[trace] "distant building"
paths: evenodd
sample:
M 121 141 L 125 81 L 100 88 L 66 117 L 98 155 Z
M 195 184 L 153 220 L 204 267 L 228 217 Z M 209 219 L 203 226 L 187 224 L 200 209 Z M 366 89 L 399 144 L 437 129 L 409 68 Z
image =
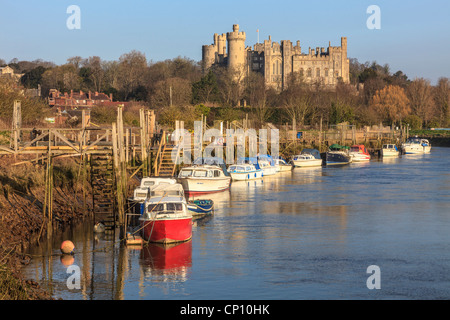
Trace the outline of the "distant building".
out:
M 72 89 L 70 93 L 62 93 L 56 89 L 51 89 L 49 93 L 48 102 L 51 107 L 58 107 L 62 109 L 66 110 L 96 106 L 106 103 L 110 103 L 114 100 L 112 94 L 108 95 L 103 93 L 95 92 L 93 93 L 89 91 L 88 93 L 81 91 L 74 92 Z
M 282 40 L 281 43 L 272 42 L 271 37 L 263 43 L 258 43 L 252 47 L 245 47 L 246 33 L 239 31 L 239 25 L 233 25 L 233 31 L 223 35 L 214 34 L 214 44 L 202 46 L 202 65 L 204 74 L 214 65 L 225 66 L 237 73 L 235 77 L 242 78 L 252 72 L 258 72 L 264 75 L 266 86 L 281 90 L 285 88 L 289 77 L 292 73 L 298 73 L 307 84 L 319 84 L 325 87 L 333 88 L 340 82 L 349 83 L 349 60 L 347 56 L 347 37 L 341 37 L 341 46 L 337 47 L 330 44 L 327 49 L 318 47 L 314 49 L 309 48 L 308 53 L 302 53 L 299 40 L 294 47 L 290 40 Z
M 4 67 L 0 67 L 0 77 L 9 77 L 17 81 L 19 81 L 23 74 L 16 74 L 13 68 L 9 67 L 10 66 L 6 66 Z

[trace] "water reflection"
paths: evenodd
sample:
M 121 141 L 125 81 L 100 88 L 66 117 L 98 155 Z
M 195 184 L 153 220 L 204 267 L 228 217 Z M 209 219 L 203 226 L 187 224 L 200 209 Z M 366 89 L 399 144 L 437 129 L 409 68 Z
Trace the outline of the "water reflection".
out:
M 192 266 L 192 240 L 184 243 L 170 245 L 150 244 L 141 250 L 140 259 L 140 264 L 143 277 L 142 281 L 150 280 L 153 282 L 182 282 L 187 281 L 189 271 Z

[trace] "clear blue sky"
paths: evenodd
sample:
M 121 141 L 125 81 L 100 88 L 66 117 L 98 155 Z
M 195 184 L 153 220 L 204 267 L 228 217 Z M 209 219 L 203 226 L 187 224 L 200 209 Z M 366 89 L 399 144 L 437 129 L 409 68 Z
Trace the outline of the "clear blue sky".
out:
M 332 0 L 310 1 L 288 0 L 241 0 L 213 1 L 209 0 L 171 1 L 131 0 L 126 1 L 110 0 L 47 0 L 43 1 L 27 0 L 0 0 L 0 58 L 8 62 L 15 57 L 21 60 L 33 60 L 39 58 L 61 64 L 73 56 L 87 57 L 96 55 L 105 60 L 116 60 L 124 53 L 134 50 L 144 52 L 148 60 L 159 61 L 179 56 L 201 60 L 201 45 L 212 43 L 212 34 L 230 32 L 233 24 L 238 23 L 247 34 L 247 46 L 253 46 L 257 41 L 256 29 L 260 29 L 260 41 L 271 35 L 274 41 L 286 40 L 301 41 L 302 51 L 307 52 L 309 47 L 327 47 L 329 41 L 336 46 L 340 45 L 340 36 L 348 36 L 348 55 L 362 62 L 376 61 L 380 64 L 388 63 L 393 71 L 402 70 L 411 78 L 424 77 L 435 83 L 440 76 L 450 77 L 450 0 L 421 1 L 379 0 Z M 374 4 L 381 8 L 381 30 L 370 30 L 365 26 L 369 16 L 366 12 L 367 7 Z M 65 24 L 69 16 L 66 12 L 69 5 L 78 5 L 81 10 L 81 30 L 69 30 Z

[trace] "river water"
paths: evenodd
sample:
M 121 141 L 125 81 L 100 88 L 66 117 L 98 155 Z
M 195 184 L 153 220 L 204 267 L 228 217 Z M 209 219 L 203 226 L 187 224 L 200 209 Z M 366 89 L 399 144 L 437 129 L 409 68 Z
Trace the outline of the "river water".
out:
M 154 245 L 141 249 L 121 246 L 114 236 L 94 235 L 91 224 L 87 224 L 68 231 L 33 250 L 33 261 L 24 270 L 25 276 L 37 281 L 57 298 L 68 300 L 277 300 L 330 299 L 450 299 L 450 148 L 433 148 L 432 153 L 425 155 L 410 155 L 388 160 L 374 159 L 368 163 L 354 163 L 345 166 L 308 169 L 298 168 L 290 172 L 252 182 L 233 182 L 229 191 L 205 197 L 215 200 L 215 215 L 195 221 L 192 241 L 170 248 L 164 248 Z M 74 242 L 76 248 L 74 257 L 61 257 L 59 249 L 61 242 L 68 239 Z M 71 276 L 79 274 L 80 286 L 72 289 L 68 283 L 77 284 Z M 368 282 L 379 285 L 379 289 L 369 289 Z M 368 270 L 368 266 L 378 266 L 377 271 Z

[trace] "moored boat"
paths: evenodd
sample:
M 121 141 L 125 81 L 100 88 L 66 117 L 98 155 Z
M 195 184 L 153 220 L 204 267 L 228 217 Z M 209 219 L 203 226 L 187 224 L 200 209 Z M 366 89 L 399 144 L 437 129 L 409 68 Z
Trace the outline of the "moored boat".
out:
M 371 157 L 370 154 L 367 149 L 364 145 L 353 145 L 352 147 L 351 145 L 350 151 L 349 153 L 352 158 L 352 162 L 361 162 L 370 161 Z
M 187 203 L 188 210 L 195 216 L 200 215 L 204 215 L 212 213 L 214 208 L 214 201 L 209 199 L 198 199 L 196 200 L 192 200 Z
M 418 138 L 417 136 L 415 137 L 411 137 L 406 140 L 402 145 L 402 150 L 404 154 L 419 154 L 430 153 L 431 151 L 431 146 L 430 142 L 426 139 Z
M 142 236 L 145 241 L 155 243 L 172 243 L 188 241 L 192 238 L 192 213 L 188 210 L 183 188 L 180 184 L 171 184 L 169 185 L 162 185 L 156 186 L 150 190 L 150 196 L 145 202 L 144 214 L 140 218 L 142 229 Z
M 396 145 L 394 144 L 384 144 L 382 147 L 381 152 L 381 156 L 384 157 L 398 157 L 399 155 L 399 151 Z
M 230 188 L 231 176 L 220 167 L 215 165 L 194 165 L 188 167 L 182 168 L 178 176 L 178 180 L 182 185 L 186 193 L 191 194 L 204 194 L 224 191 Z
M 343 146 L 338 145 L 340 144 L 334 144 L 329 147 L 329 149 L 326 154 L 326 165 L 343 165 L 348 164 L 352 162 L 352 158 L 349 154 L 348 149 L 350 148 Z
M 259 167 L 263 172 L 263 176 L 266 176 L 275 175 L 279 170 L 275 165 L 274 161 L 270 155 L 258 155 L 257 160 L 257 167 Z
M 286 163 L 286 161 L 284 159 L 280 158 L 274 160 L 275 164 L 278 168 L 278 171 L 281 172 L 292 171 L 293 167 L 291 164 Z
M 238 161 L 239 164 L 229 166 L 228 170 L 227 170 L 231 177 L 233 181 L 238 181 L 249 180 L 258 179 L 263 177 L 263 170 L 255 167 L 255 165 L 248 163 Z
M 300 155 L 297 155 L 293 156 L 291 161 L 295 167 L 310 167 L 321 166 L 323 162 L 323 161 L 318 150 L 316 149 L 303 149 Z

